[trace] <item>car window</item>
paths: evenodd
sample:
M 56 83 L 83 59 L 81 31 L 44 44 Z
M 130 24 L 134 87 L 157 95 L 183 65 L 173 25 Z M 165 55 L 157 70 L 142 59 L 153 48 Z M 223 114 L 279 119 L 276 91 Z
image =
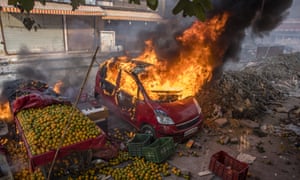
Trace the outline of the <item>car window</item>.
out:
M 181 90 L 177 88 L 175 89 L 170 89 L 166 90 L 158 83 L 156 82 L 161 82 L 161 81 L 160 77 L 152 76 L 149 75 L 148 71 L 146 71 L 144 72 L 139 74 L 138 77 L 146 93 L 151 100 L 158 102 L 173 102 L 179 100 L 177 99 L 181 99 Z
M 114 91 L 116 86 L 116 82 L 112 80 L 117 76 L 111 76 L 112 73 L 109 73 L 108 68 L 107 62 L 105 62 L 105 63 L 101 65 L 99 69 L 99 73 L 101 78 L 100 79 L 100 86 L 103 90 L 104 94 L 108 95 L 112 95 Z
M 105 66 L 105 70 L 103 70 L 103 74 L 105 71 L 105 80 L 109 82 L 113 85 L 115 86 L 116 85 L 116 81 L 118 76 L 118 72 L 119 70 L 114 66 L 110 63 L 106 65 Z M 104 77 L 103 75 L 102 77 Z M 102 71 L 101 72 L 102 74 Z
M 138 92 L 138 86 L 136 82 L 132 76 L 126 72 L 124 71 L 121 72 L 120 84 L 120 88 L 123 92 L 124 91 L 130 95 L 136 98 L 137 98 Z

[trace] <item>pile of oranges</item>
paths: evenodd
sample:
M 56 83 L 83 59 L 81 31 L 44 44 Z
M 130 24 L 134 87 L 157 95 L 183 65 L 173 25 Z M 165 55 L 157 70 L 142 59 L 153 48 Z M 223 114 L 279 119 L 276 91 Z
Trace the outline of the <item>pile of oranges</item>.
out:
M 9 159 L 9 163 L 11 166 L 11 170 L 13 174 L 13 178 L 17 180 L 20 179 L 29 179 L 29 180 L 33 179 L 37 179 L 41 180 L 45 179 L 40 168 L 37 168 L 34 172 L 30 172 L 28 165 L 29 160 L 27 155 L 25 146 L 23 142 L 21 141 L 11 140 L 9 140 L 2 144 L 7 150 Z
M 40 108 L 35 108 L 25 109 L 17 113 L 17 117 L 23 130 L 26 139 L 30 148 L 32 155 L 37 155 L 42 154 L 51 150 L 56 149 L 60 146 L 63 147 L 83 141 L 88 139 L 97 137 L 101 133 L 101 129 L 97 127 L 95 123 L 77 109 L 71 106 L 62 104 L 55 104 Z
M 148 161 L 141 157 L 132 157 L 125 151 L 120 151 L 116 158 L 110 160 L 107 164 L 103 163 L 98 166 L 99 173 L 111 176 L 114 180 L 136 180 L 140 179 L 147 180 L 162 180 L 164 177 L 174 175 L 179 177 L 183 177 L 184 179 L 188 179 L 191 177 L 181 174 L 181 170 L 173 166 L 166 162 L 162 163 L 156 163 Z

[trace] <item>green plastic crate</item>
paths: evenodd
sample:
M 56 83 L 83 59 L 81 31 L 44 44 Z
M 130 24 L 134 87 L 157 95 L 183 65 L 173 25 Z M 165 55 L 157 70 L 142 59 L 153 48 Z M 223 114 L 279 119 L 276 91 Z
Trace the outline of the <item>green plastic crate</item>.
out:
M 165 160 L 171 155 L 175 152 L 175 148 L 174 141 L 172 137 L 163 137 L 156 139 L 153 143 L 147 146 L 142 148 L 142 153 L 146 160 L 151 161 L 157 163 L 159 163 Z
M 128 151 L 130 156 L 136 156 L 141 157 L 142 155 L 142 148 L 145 146 L 149 145 L 151 140 L 151 135 L 149 134 L 138 134 L 140 133 L 136 134 L 134 138 L 128 143 Z

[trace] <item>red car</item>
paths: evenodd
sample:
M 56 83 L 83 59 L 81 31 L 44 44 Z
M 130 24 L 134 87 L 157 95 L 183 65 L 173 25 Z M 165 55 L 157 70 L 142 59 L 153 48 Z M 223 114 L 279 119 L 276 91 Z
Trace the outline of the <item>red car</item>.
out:
M 95 83 L 95 97 L 100 99 L 102 103 L 131 124 L 141 132 L 152 134 L 154 138 L 165 136 L 173 136 L 175 141 L 181 141 L 197 133 L 203 121 L 200 107 L 197 101 L 194 97 L 188 97 L 183 99 L 179 99 L 180 91 L 170 90 L 155 90 L 147 88 L 143 83 L 150 82 L 144 80 L 151 74 L 147 71 L 148 67 L 153 65 L 145 62 L 134 60 L 124 60 L 117 58 L 113 58 L 108 60 L 107 60 L 101 64 L 97 73 Z

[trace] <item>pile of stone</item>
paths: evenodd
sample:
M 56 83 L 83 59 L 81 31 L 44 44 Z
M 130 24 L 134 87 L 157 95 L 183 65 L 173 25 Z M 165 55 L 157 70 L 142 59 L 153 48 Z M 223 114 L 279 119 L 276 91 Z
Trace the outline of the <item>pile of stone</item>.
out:
M 296 96 L 300 97 L 300 53 L 296 53 L 292 54 L 288 54 L 260 59 L 252 65 L 245 68 L 244 71 L 250 73 L 254 73 L 267 80 L 270 81 L 275 88 L 288 95 Z
M 261 115 L 268 109 L 268 105 L 288 95 L 295 89 L 294 93 L 300 92 L 300 53 L 283 55 L 260 60 L 246 67 L 240 71 L 231 71 L 223 72 L 221 78 L 202 89 L 196 96 L 201 106 L 203 113 L 207 118 L 227 117 L 240 119 L 243 118 L 252 119 Z

